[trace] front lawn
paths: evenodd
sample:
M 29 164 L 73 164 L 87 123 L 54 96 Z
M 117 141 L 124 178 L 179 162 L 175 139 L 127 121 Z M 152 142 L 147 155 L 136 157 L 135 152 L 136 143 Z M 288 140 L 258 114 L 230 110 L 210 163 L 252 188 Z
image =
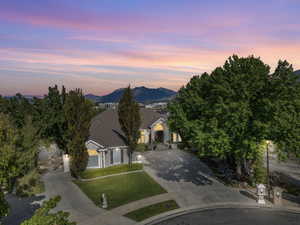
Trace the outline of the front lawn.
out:
M 100 206 L 100 197 L 102 193 L 106 194 L 108 198 L 108 207 L 109 209 L 117 207 L 138 200 L 167 192 L 147 174 L 144 171 L 139 173 L 135 173 L 116 176 L 90 181 L 74 181 L 79 187 L 96 205 Z
M 115 174 L 126 172 L 134 171 L 143 169 L 143 164 L 139 163 L 133 163 L 131 168 L 130 166 L 129 168 L 128 164 L 125 164 L 113 166 L 105 168 L 95 169 L 88 169 L 84 171 L 81 175 L 81 178 L 85 179 L 89 179 L 93 178 L 98 177 Z
M 125 216 L 133 220 L 138 221 L 136 222 L 142 221 L 150 217 L 160 214 L 164 212 L 170 211 L 176 209 L 180 208 L 174 200 L 169 200 L 167 201 L 166 201 L 155 204 L 145 207 L 144 207 L 128 213 L 123 216 Z

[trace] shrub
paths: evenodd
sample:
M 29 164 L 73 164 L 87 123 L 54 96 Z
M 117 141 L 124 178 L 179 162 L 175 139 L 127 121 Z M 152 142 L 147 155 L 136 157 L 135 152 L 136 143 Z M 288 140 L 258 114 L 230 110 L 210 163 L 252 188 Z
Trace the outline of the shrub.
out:
M 32 196 L 36 194 L 42 193 L 44 190 L 44 185 L 42 181 L 41 180 L 40 174 L 38 173 L 36 169 L 31 171 L 28 174 L 23 177 L 18 179 L 16 185 L 16 194 L 19 196 L 23 197 L 28 196 Z
M 2 191 L 0 189 L 0 220 L 3 217 L 7 216 L 9 212 L 9 206 L 4 197 L 4 195 Z M 1 225 L 1 221 L 0 223 Z
M 144 152 L 149 150 L 149 148 L 147 144 L 141 143 L 137 145 L 136 151 L 139 152 Z
M 44 202 L 41 208 L 37 209 L 34 214 L 30 219 L 24 221 L 21 225 L 76 225 L 75 221 L 74 223 L 69 221 L 69 217 L 70 213 L 61 211 L 55 213 L 50 211 L 52 210 L 51 209 L 55 208 L 57 204 L 60 200 L 61 198 L 58 196 L 54 197 L 49 200 Z

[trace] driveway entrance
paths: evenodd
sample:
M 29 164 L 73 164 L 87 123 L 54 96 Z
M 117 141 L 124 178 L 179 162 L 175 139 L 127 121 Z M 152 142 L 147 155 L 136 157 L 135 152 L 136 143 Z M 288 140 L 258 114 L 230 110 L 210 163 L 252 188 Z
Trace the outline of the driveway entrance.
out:
M 168 150 L 164 151 L 151 151 L 144 154 L 145 160 L 146 161 L 145 170 L 170 193 L 171 193 L 181 207 L 185 207 L 197 205 L 202 205 L 214 203 L 232 202 L 236 203 L 237 202 L 249 204 L 256 204 L 254 200 L 243 195 L 238 191 L 228 187 L 217 181 L 208 167 L 192 154 L 179 150 Z

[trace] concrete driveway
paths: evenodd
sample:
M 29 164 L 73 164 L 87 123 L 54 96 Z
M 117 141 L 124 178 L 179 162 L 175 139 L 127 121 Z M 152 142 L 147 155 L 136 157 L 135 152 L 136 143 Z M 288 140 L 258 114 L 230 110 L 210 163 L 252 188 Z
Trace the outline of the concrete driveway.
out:
M 164 151 L 152 151 L 144 154 L 146 165 L 145 170 L 169 192 L 182 208 L 197 205 L 201 206 L 207 204 L 228 202 L 248 204 L 256 204 L 254 199 L 247 197 L 238 191 L 228 187 L 217 181 L 208 167 L 195 156 L 186 152 L 178 150 L 168 150 Z
M 54 196 L 59 195 L 63 198 L 55 209 L 55 211 L 63 210 L 64 211 L 70 212 L 71 216 L 70 217 L 71 221 L 76 221 L 78 225 L 121 225 L 119 224 L 129 225 L 134 224 L 134 222 L 122 216 L 120 216 L 109 211 L 102 209 L 98 207 L 76 186 L 72 181 L 69 173 L 57 172 L 51 172 L 42 177 L 45 183 L 46 195 L 47 199 Z

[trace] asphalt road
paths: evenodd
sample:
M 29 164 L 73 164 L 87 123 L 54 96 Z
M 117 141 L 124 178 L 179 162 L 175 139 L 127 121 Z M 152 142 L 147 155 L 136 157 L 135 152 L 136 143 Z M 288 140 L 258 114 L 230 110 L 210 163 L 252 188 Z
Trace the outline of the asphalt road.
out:
M 192 213 L 180 216 L 167 220 L 163 222 L 157 223 L 154 225 L 300 225 L 300 214 L 278 211 L 274 211 L 270 209 L 256 209 L 216 209 L 197 212 Z
M 46 196 L 39 196 L 20 198 L 11 194 L 10 194 L 6 196 L 6 200 L 7 200 L 10 206 L 10 212 L 8 216 L 4 218 L 2 222 L 3 222 L 4 225 L 18 225 L 25 220 L 31 218 L 35 211 L 35 210 L 39 208 L 40 206 L 39 202 L 43 200 Z

